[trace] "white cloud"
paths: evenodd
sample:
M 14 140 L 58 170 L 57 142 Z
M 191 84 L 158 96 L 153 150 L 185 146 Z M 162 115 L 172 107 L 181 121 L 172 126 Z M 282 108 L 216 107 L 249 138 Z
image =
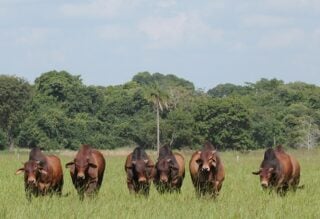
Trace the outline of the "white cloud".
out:
M 217 42 L 221 40 L 223 35 L 223 31 L 219 29 L 212 28 L 202 21 L 198 15 L 194 14 L 181 13 L 173 17 L 149 17 L 142 21 L 139 25 L 139 30 L 148 37 L 151 43 L 147 46 L 157 48 L 165 46 L 175 46 L 179 44 L 188 43 L 203 43 L 203 41 L 210 42 Z
M 0 7 L 0 17 L 6 17 L 8 14 L 8 10 L 5 8 Z
M 320 1 L 318 0 L 265 0 L 264 3 L 264 5 L 268 8 L 280 10 L 288 11 L 305 9 L 312 10 L 319 10 L 320 8 Z
M 68 16 L 75 17 L 93 17 L 112 18 L 117 16 L 121 14 L 122 11 L 131 8 L 140 3 L 140 0 L 92 0 L 92 1 L 85 3 L 69 3 L 62 5 L 61 10 L 63 14 Z
M 129 28 L 127 28 L 119 26 L 106 26 L 98 28 L 97 32 L 99 37 L 106 40 L 117 40 L 127 38 L 133 36 L 132 31 L 129 30 Z
M 316 46 L 317 44 L 319 47 L 320 43 L 320 28 L 316 29 L 315 29 L 312 34 L 312 39 Z
M 295 47 L 302 43 L 305 38 L 305 33 L 303 30 L 299 29 L 289 29 L 285 30 L 266 34 L 258 41 L 258 47 L 266 49 L 270 49 L 283 48 L 294 46 Z
M 17 30 L 13 30 L 11 34 L 14 39 L 15 42 L 19 45 L 34 45 L 43 43 L 47 41 L 51 36 L 57 32 L 55 29 L 47 28 L 21 28 Z
M 254 28 L 267 28 L 274 27 L 285 26 L 291 23 L 293 21 L 289 18 L 280 16 L 268 15 L 259 14 L 256 14 L 252 15 L 248 15 L 243 17 L 242 20 L 243 25 L 247 27 Z
M 176 6 L 177 3 L 176 0 L 160 0 L 156 1 L 157 3 L 156 2 L 157 6 L 158 6 L 162 8 L 167 8 L 171 7 Z

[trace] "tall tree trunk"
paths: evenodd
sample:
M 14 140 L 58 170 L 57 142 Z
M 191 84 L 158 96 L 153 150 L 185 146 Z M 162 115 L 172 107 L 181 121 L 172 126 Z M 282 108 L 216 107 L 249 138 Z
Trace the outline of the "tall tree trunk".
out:
M 157 104 L 156 108 L 157 114 L 157 153 L 159 156 L 160 142 L 160 122 L 159 107 L 159 100 L 157 100 Z
M 13 151 L 14 147 L 14 143 L 13 136 L 12 136 L 10 131 L 8 132 L 8 136 L 9 150 L 12 151 Z

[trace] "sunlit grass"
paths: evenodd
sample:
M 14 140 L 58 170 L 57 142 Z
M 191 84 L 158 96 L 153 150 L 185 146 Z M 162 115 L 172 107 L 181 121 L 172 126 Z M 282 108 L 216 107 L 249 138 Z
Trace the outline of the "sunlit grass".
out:
M 0 197 L 1 201 L 0 210 L 0 218 L 86 218 L 90 217 L 97 218 L 216 218 L 320 218 L 320 197 L 320 175 L 319 171 L 320 161 L 320 154 L 319 150 L 307 151 L 289 151 L 296 156 L 300 162 L 302 167 L 301 184 L 305 184 L 305 188 L 296 192 L 289 192 L 284 198 L 272 193 L 263 192 L 259 185 L 259 178 L 250 173 L 259 167 L 264 151 L 259 151 L 246 154 L 235 152 L 228 152 L 220 153 L 226 168 L 226 178 L 219 197 L 215 200 L 209 199 L 196 199 L 188 170 L 188 165 L 190 154 L 185 155 L 187 171 L 181 194 L 159 194 L 152 185 L 149 198 L 130 195 L 127 189 L 124 168 L 125 156 L 106 156 L 107 166 L 104 179 L 99 195 L 95 199 L 79 201 L 68 171 L 64 169 L 65 180 L 63 194 L 70 193 L 68 197 L 43 197 L 35 199 L 30 203 L 26 200 L 23 185 L 23 175 L 15 176 L 14 171 L 22 166 L 21 162 L 27 160 L 27 154 L 18 155 L 0 151 L 0 165 L 1 169 L 0 176 Z M 71 157 L 62 156 L 63 166 Z

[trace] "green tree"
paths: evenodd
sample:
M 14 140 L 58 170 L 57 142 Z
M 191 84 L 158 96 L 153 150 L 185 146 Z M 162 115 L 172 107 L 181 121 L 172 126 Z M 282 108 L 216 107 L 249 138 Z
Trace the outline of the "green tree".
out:
M 320 136 L 320 132 L 319 127 L 315 122 L 312 116 L 312 111 L 302 104 L 293 104 L 289 107 L 288 107 L 286 116 L 284 118 L 284 123 L 286 127 L 285 132 L 287 136 L 287 144 L 291 147 L 297 148 L 298 147 L 306 147 L 309 149 L 314 147 L 317 143 Z
M 163 111 L 164 109 L 168 109 L 168 95 L 163 88 L 162 90 L 158 83 L 154 83 L 153 85 L 148 87 L 146 90 L 146 99 L 153 104 L 154 107 L 156 112 L 156 116 L 157 132 L 157 151 L 159 154 L 160 144 L 160 111 Z
M 251 123 L 249 113 L 245 105 L 241 103 L 238 99 L 232 98 L 227 98 L 215 99 L 207 98 L 207 101 L 201 101 L 198 106 L 195 110 L 194 117 L 196 126 L 195 128 L 199 134 L 201 142 L 198 142 L 198 144 L 202 144 L 204 140 L 208 140 L 216 144 L 219 148 L 224 150 L 229 149 L 240 150 L 244 150 L 253 148 L 254 146 L 250 133 L 251 127 Z
M 14 147 L 14 140 L 15 136 L 19 133 L 19 124 L 23 121 L 25 114 L 24 110 L 31 97 L 31 87 L 28 82 L 21 78 L 12 76 L 0 75 L 0 126 L 2 130 L 6 133 L 7 141 L 9 145 L 9 149 L 12 150 Z

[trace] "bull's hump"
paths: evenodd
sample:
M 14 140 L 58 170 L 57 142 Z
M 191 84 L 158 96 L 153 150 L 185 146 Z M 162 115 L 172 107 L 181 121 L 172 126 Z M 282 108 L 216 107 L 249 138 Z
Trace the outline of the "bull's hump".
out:
M 173 154 L 171 150 L 168 145 L 165 145 L 161 147 L 159 151 L 159 159 L 164 158 L 168 156 L 173 156 Z
M 207 141 L 204 146 L 202 150 L 203 151 L 215 150 L 215 148 L 211 142 Z
M 148 159 L 148 157 L 146 153 L 143 148 L 139 147 L 136 147 L 132 153 L 132 160 L 135 160 Z
M 92 146 L 87 144 L 85 144 L 81 146 L 80 151 L 87 152 L 87 151 L 91 151 L 92 150 Z
M 276 155 L 273 149 L 271 148 L 270 148 L 266 150 L 264 154 L 264 160 L 273 160 L 277 159 L 276 156 Z
M 92 149 L 91 145 L 85 144 L 86 145 L 82 145 L 78 152 L 76 156 L 78 159 L 88 157 L 91 155 Z
M 270 148 L 266 150 L 264 154 L 264 158 L 261 164 L 262 169 L 263 168 L 267 168 L 272 167 L 278 169 L 280 166 L 280 164 L 275 152 L 272 148 Z
M 29 160 L 38 161 L 43 162 L 41 163 L 45 163 L 46 159 L 44 154 L 42 152 L 39 147 L 36 147 L 32 148 L 29 154 Z

